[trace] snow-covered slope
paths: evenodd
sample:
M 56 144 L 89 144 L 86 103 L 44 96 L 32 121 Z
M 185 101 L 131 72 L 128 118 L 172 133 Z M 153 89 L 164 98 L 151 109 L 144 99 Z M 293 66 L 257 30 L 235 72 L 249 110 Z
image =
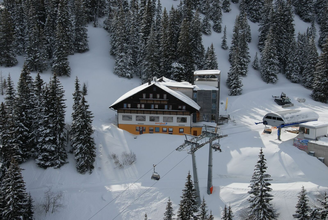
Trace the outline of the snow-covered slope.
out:
M 23 164 L 23 173 L 27 188 L 35 201 L 35 220 L 54 220 L 63 219 L 67 220 L 84 219 L 104 220 L 113 219 L 143 219 L 146 212 L 149 219 L 162 219 L 167 200 L 171 199 L 176 213 L 188 171 L 192 172 L 191 158 L 187 151 L 178 152 L 174 150 L 184 142 L 184 137 L 159 134 L 146 134 L 136 137 L 115 127 L 115 113 L 108 108 L 116 99 L 129 90 L 140 85 L 140 80 L 120 78 L 113 74 L 114 59 L 109 55 L 109 38 L 107 32 L 100 27 L 95 29 L 91 24 L 88 28 L 90 52 L 70 56 L 69 60 L 72 71 L 72 76 L 59 78 L 64 87 L 67 103 L 66 122 L 70 122 L 75 76 L 79 77 L 81 83 L 86 83 L 88 87 L 88 94 L 86 98 L 94 115 L 94 135 L 97 146 L 97 155 L 95 169 L 92 174 L 81 175 L 76 172 L 74 158 L 69 154 L 69 163 L 59 169 L 40 169 L 31 161 Z M 230 205 L 235 215 L 235 219 L 241 219 L 242 209 L 247 206 L 248 188 L 260 148 L 262 148 L 268 165 L 268 173 L 272 175 L 273 205 L 280 214 L 279 220 L 292 219 L 299 191 L 303 185 L 314 203 L 317 194 L 328 191 L 328 169 L 323 163 L 292 146 L 292 139 L 296 136 L 283 130 L 282 141 L 278 141 L 276 131 L 271 134 L 262 134 L 263 125 L 254 125 L 268 112 L 282 110 L 273 100 L 271 95 L 280 95 L 283 90 L 296 106 L 292 108 L 303 107 L 311 109 L 318 113 L 320 121 L 328 121 L 328 105 L 312 101 L 310 97 L 311 91 L 297 84 L 292 84 L 281 75 L 275 85 L 267 85 L 259 78 L 259 73 L 250 67 L 248 75 L 243 81 L 243 95 L 228 98 L 228 108 L 226 112 L 221 104 L 221 114 L 231 114 L 231 122 L 220 127 L 221 133 L 229 136 L 220 140 L 222 152 L 213 152 L 213 182 L 214 190 L 212 195 L 207 195 L 208 145 L 196 152 L 200 190 L 215 218 L 219 220 L 225 204 Z M 222 34 L 213 33 L 203 38 L 205 47 L 214 44 L 222 77 L 221 101 L 226 101 L 228 91 L 225 85 L 226 74 L 229 69 L 228 52 L 220 48 Z M 45 214 L 40 205 L 43 201 L 44 192 L 50 188 L 54 192 L 63 192 L 63 207 L 58 212 Z M 112 154 L 120 155 L 124 152 L 135 152 L 137 159 L 136 163 L 123 169 L 116 167 L 112 158 Z M 223 15 L 223 22 L 227 26 L 229 40 L 231 36 L 235 18 L 238 11 L 237 6 L 232 4 L 232 12 Z M 24 60 L 20 56 L 18 66 L 11 68 L 1 68 L 2 75 L 6 77 L 10 73 L 16 86 Z M 250 48 L 250 53 L 254 57 L 256 50 L 258 25 L 251 23 L 253 39 Z M 156 170 L 161 176 L 161 180 L 157 182 L 150 179 L 154 163 Z M 163 0 L 162 4 L 169 9 L 173 3 L 178 5 L 177 1 Z M 298 21 L 296 27 L 302 32 L 307 26 Z M 40 75 L 47 83 L 51 75 L 50 72 Z M 296 98 L 306 98 L 306 103 L 298 103 Z M 32 73 L 33 78 L 37 73 Z

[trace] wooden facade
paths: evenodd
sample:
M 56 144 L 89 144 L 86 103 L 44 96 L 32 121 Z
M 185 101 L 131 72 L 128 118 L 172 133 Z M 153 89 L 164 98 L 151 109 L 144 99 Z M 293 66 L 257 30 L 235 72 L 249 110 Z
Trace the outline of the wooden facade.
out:
M 171 94 L 169 89 L 164 89 L 154 83 L 141 90 L 128 96 L 124 99 L 110 106 L 117 111 L 117 121 L 118 127 L 127 131 L 133 134 L 152 133 L 183 134 L 201 135 L 201 127 L 192 127 L 192 114 L 196 114 L 198 110 L 194 107 L 183 101 L 178 97 Z

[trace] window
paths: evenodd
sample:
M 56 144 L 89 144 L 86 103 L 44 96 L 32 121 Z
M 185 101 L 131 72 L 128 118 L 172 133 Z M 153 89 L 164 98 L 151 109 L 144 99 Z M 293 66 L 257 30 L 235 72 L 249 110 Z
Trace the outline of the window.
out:
M 172 105 L 169 105 L 169 110 L 172 110 Z
M 155 109 L 158 109 L 158 105 L 156 103 L 155 105 Z
M 184 129 L 183 128 L 179 128 L 179 133 L 184 133 Z
M 193 99 L 196 100 L 197 100 L 197 92 L 194 92 L 193 95 Z
M 136 121 L 146 121 L 146 116 L 144 115 L 136 115 Z
M 179 110 L 183 108 L 182 107 L 180 104 L 178 107 Z
M 146 93 L 143 93 L 143 98 L 146 98 Z
M 216 97 L 216 91 L 212 91 L 212 99 L 214 99 L 215 101 Z
M 136 129 L 136 131 L 140 132 L 139 131 L 139 126 L 137 126 Z
M 164 116 L 163 118 L 163 122 L 173 122 L 173 117 Z
M 154 109 L 154 104 L 151 104 L 151 109 Z
M 145 105 L 143 104 L 141 104 L 141 108 L 144 109 L 145 107 Z
M 159 116 L 149 116 L 149 121 L 154 122 L 159 122 Z
M 177 117 L 177 122 L 180 123 L 186 123 L 187 121 L 187 117 Z
M 186 110 L 186 106 L 184 104 L 182 107 L 183 110 Z
M 140 108 L 140 104 L 137 104 L 137 108 L 139 109 Z
M 212 110 L 215 110 L 216 108 L 216 103 L 212 103 Z
M 304 132 L 305 134 L 309 134 L 310 132 L 311 131 L 307 128 L 304 128 Z
M 167 128 L 163 127 L 162 129 L 163 130 L 161 131 L 166 133 L 167 132 Z
M 153 127 L 149 127 L 149 133 L 153 133 L 154 129 Z
M 127 103 L 124 103 L 123 106 L 125 108 L 127 108 Z
M 160 99 L 160 94 L 157 94 L 157 99 Z
M 155 132 L 160 132 L 160 128 L 159 127 L 155 127 Z
M 131 108 L 131 104 L 130 103 L 126 106 L 129 108 Z
M 173 128 L 169 128 L 168 130 L 170 135 L 171 134 L 173 133 Z
M 153 94 L 151 92 L 149 95 L 149 98 L 153 98 Z
M 168 110 L 166 109 L 168 109 L 168 105 L 164 105 L 164 109 Z
M 153 89 L 153 91 L 156 91 L 156 86 L 154 86 Z
M 132 115 L 122 115 L 122 120 L 125 121 L 132 121 Z
M 163 94 L 163 99 L 167 99 L 167 94 Z

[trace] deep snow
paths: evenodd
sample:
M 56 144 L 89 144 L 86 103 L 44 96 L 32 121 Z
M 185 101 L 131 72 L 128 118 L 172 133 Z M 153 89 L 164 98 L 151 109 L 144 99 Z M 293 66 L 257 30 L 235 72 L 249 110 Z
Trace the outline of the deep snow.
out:
M 114 101 L 127 91 L 140 85 L 141 81 L 136 78 L 130 79 L 120 78 L 113 74 L 114 59 L 109 54 L 109 35 L 102 27 L 95 28 L 89 25 L 88 29 L 90 49 L 87 53 L 70 56 L 69 60 L 72 71 L 71 77 L 61 77 L 60 80 L 65 90 L 65 98 L 67 99 L 66 122 L 70 124 L 72 108 L 75 76 L 78 76 L 81 84 L 86 83 L 88 87 L 88 94 L 86 98 L 95 117 L 93 124 L 95 131 L 94 135 L 97 147 L 97 157 L 93 173 L 83 175 L 76 173 L 74 157 L 69 153 L 69 163 L 58 170 L 50 168 L 46 170 L 37 167 L 33 160 L 22 164 L 24 178 L 27 188 L 35 202 L 35 220 L 82 219 L 106 220 L 111 219 L 143 219 L 146 212 L 149 219 L 162 219 L 168 197 L 172 201 L 176 214 L 188 172 L 192 172 L 191 158 L 187 151 L 178 152 L 174 150 L 184 142 L 184 137 L 159 134 L 145 134 L 137 137 L 117 128 L 115 124 L 115 113 L 108 108 Z M 311 109 L 319 115 L 319 121 L 328 122 L 328 105 L 313 101 L 310 97 L 311 91 L 297 84 L 292 84 L 281 74 L 277 83 L 273 85 L 264 83 L 260 78 L 259 73 L 249 66 L 248 76 L 243 79 L 243 95 L 229 98 L 225 82 L 229 68 L 228 53 L 220 48 L 222 35 L 212 32 L 212 36 L 203 36 L 203 42 L 206 48 L 213 42 L 221 72 L 221 99 L 223 103 L 228 96 L 228 110 L 224 110 L 225 103 L 221 105 L 221 114 L 230 114 L 231 120 L 220 128 L 220 133 L 229 135 L 220 141 L 222 152 L 213 152 L 213 181 L 214 191 L 212 195 L 207 195 L 208 144 L 196 152 L 200 190 L 215 218 L 219 220 L 225 204 L 231 206 L 236 219 L 241 219 L 242 208 L 247 207 L 248 187 L 258 156 L 260 148 L 262 148 L 268 165 L 268 173 L 272 175 L 273 205 L 280 214 L 279 219 L 284 220 L 292 219 L 300 190 L 304 185 L 312 203 L 316 203 L 316 196 L 328 190 L 328 168 L 316 158 L 309 156 L 292 145 L 292 140 L 296 135 L 283 130 L 281 138 L 278 142 L 276 129 L 272 134 L 263 134 L 263 125 L 255 125 L 267 112 L 283 110 L 273 100 L 272 95 L 279 95 L 284 92 L 290 97 L 296 108 L 302 107 Z M 58 212 L 45 214 L 40 206 L 44 193 L 49 187 L 55 192 L 64 192 L 63 207 Z M 120 155 L 124 152 L 134 152 L 138 159 L 132 166 L 121 169 L 116 167 L 111 157 L 113 153 Z M 237 5 L 231 4 L 232 12 L 223 14 L 223 23 L 227 25 L 228 43 L 230 43 L 234 21 L 238 12 Z M 1 68 L 2 75 L 7 76 L 9 72 L 16 86 L 25 59 L 19 56 L 19 64 L 12 68 Z M 253 37 L 250 46 L 250 53 L 253 58 L 258 51 L 256 47 L 258 25 L 250 23 Z M 161 181 L 150 180 L 154 163 L 156 170 L 161 176 Z M 297 20 L 296 29 L 302 33 L 308 25 Z M 172 4 L 177 5 L 178 1 L 162 0 L 162 5 L 170 9 Z M 48 83 L 51 75 L 49 71 L 40 76 Z M 306 98 L 305 103 L 298 103 L 296 98 Z M 37 73 L 32 73 L 33 78 Z

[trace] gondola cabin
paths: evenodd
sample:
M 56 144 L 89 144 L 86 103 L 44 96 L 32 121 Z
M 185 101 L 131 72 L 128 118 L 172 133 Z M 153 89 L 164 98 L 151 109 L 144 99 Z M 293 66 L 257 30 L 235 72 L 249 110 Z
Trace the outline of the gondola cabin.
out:
M 308 122 L 311 121 L 317 121 L 319 116 L 314 112 L 308 109 L 291 109 L 287 110 L 281 111 L 276 112 L 268 113 L 263 117 L 263 124 L 266 125 L 270 125 L 270 126 L 279 128 L 298 125 L 302 123 Z

